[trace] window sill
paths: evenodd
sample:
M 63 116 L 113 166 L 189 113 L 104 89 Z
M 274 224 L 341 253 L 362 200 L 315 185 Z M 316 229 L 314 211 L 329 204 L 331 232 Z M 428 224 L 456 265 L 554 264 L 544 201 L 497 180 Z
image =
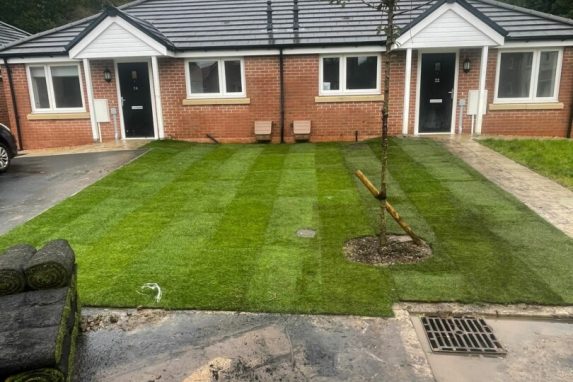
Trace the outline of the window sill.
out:
M 560 110 L 564 109 L 564 104 L 557 102 L 551 102 L 547 103 L 510 103 L 504 104 L 505 103 L 493 104 L 489 104 L 489 111 L 499 111 L 522 110 Z
M 86 119 L 90 119 L 90 112 L 78 112 L 76 113 L 36 113 L 28 114 L 27 117 L 28 120 L 71 120 Z
M 250 98 L 206 98 L 204 99 L 184 99 L 182 103 L 184 105 L 190 106 L 211 105 L 245 105 L 250 104 Z
M 384 101 L 384 95 L 344 95 L 342 96 L 319 96 L 315 97 L 315 103 L 334 103 L 355 102 L 379 102 Z

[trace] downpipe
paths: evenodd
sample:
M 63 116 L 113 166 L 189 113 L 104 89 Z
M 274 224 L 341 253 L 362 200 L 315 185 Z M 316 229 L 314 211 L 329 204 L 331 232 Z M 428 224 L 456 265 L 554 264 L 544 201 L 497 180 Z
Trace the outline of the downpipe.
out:
M 5 56 L 3 59 L 7 74 L 9 83 L 12 102 L 13 108 L 16 132 L 18 140 L 18 148 L 20 151 L 24 149 L 24 146 L 21 132 L 20 121 L 20 116 L 16 97 L 14 89 L 14 85 L 11 67 L 9 66 L 8 61 Z

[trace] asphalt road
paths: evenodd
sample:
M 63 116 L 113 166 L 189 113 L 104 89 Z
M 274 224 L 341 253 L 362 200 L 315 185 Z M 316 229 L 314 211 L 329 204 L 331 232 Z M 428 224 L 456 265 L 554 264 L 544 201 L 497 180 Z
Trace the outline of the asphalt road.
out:
M 5 173 L 0 175 L 0 235 L 29 220 L 63 200 L 75 194 L 124 164 L 142 154 L 144 150 L 135 150 L 133 151 L 116 151 L 65 155 L 18 157 L 14 159 L 12 167 Z
M 87 321 L 95 324 L 95 328 L 81 334 L 78 341 L 74 382 L 222 382 L 327 381 L 331 382 L 362 381 L 403 381 L 432 382 L 433 377 L 420 348 L 417 353 L 409 342 L 418 342 L 408 317 L 391 319 L 356 317 L 180 311 L 176 312 L 154 311 L 83 309 L 84 329 Z M 413 332 L 414 339 L 407 342 L 408 332 Z

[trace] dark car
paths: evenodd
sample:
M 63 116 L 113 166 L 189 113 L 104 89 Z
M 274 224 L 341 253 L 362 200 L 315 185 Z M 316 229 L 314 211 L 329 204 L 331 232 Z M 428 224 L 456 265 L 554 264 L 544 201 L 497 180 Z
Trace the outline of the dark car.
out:
M 13 135 L 8 127 L 0 123 L 0 173 L 4 172 L 9 168 L 12 158 L 17 155 L 17 150 L 16 141 Z

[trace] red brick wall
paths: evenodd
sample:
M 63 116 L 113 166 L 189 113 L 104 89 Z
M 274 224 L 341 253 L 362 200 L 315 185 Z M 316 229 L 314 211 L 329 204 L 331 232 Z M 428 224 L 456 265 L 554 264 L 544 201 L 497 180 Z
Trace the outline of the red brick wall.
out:
M 458 100 L 465 99 L 467 104 L 469 91 L 479 89 L 480 66 L 481 54 L 481 49 L 461 49 L 459 56 L 458 81 Z M 467 107 L 464 108 L 463 123 L 463 134 L 470 134 L 472 117 L 467 114 Z M 463 70 L 464 61 L 469 58 L 471 62 L 471 69 L 469 73 L 465 73 Z M 459 130 L 459 114 L 460 110 L 458 106 L 456 113 L 456 134 Z
M 571 106 L 573 102 L 573 54 L 573 48 L 565 48 L 560 88 L 559 101 L 565 105 L 563 110 L 538 110 L 496 111 L 488 110 L 483 122 L 482 133 L 493 135 L 540 136 L 565 137 L 571 114 Z M 478 90 L 479 84 L 481 49 L 462 49 L 459 54 L 458 83 L 458 100 L 467 99 L 469 90 Z M 417 79 L 418 52 L 414 51 L 413 56 L 410 110 L 409 133 L 413 134 L 416 121 L 416 103 L 418 95 L 416 91 Z M 488 71 L 486 86 L 488 90 L 488 106 L 493 102 L 495 90 L 498 50 L 489 50 Z M 464 109 L 463 124 L 463 134 L 469 134 L 471 127 L 471 117 L 467 115 L 467 109 Z M 463 63 L 467 57 L 471 60 L 472 68 L 468 74 L 463 72 Z M 400 113 L 403 103 L 401 95 L 399 99 L 391 98 L 391 102 L 400 108 L 395 112 Z M 405 58 L 396 57 L 395 65 L 400 67 L 405 65 Z M 459 107 L 456 107 L 456 134 L 459 126 Z M 403 75 L 399 81 L 393 79 L 393 83 L 403 87 Z M 402 123 L 397 113 L 396 122 Z
M 315 99 L 319 91 L 319 58 L 316 54 L 306 56 L 285 56 L 285 84 L 286 136 L 292 141 L 292 121 L 297 120 L 310 120 L 312 124 L 311 141 L 330 141 L 355 140 L 355 131 L 358 131 L 359 139 L 365 139 L 380 135 L 380 126 L 381 122 L 380 113 L 382 102 L 317 103 Z
M 94 99 L 107 99 L 109 109 L 118 108 L 118 97 L 114 62 L 110 60 L 105 61 L 90 61 L 90 65 L 92 74 L 93 87 L 94 95 Z M 111 123 L 101 123 L 100 125 L 103 141 L 113 141 L 115 138 L 115 132 L 113 122 L 114 116 L 110 114 Z M 109 69 L 112 74 L 112 79 L 109 83 L 104 80 L 104 70 Z M 121 138 L 121 125 L 119 111 L 116 120 L 119 140 Z
M 274 120 L 273 141 L 277 142 L 280 138 L 280 100 L 279 61 L 278 57 L 246 57 L 245 62 L 246 88 L 250 105 L 191 106 L 181 104 L 186 95 L 185 73 L 184 61 L 179 59 L 160 59 L 161 87 L 166 136 L 172 138 L 199 141 L 207 141 L 206 134 L 209 133 L 223 142 L 253 142 L 255 138 L 253 132 L 255 120 Z M 318 82 L 319 60 L 317 55 L 310 56 L 285 56 L 285 139 L 289 142 L 293 142 L 292 125 L 293 120 L 311 120 L 312 126 L 311 141 L 354 140 L 358 130 L 360 140 L 380 135 L 380 114 L 381 102 L 316 103 L 315 98 L 318 94 Z M 403 81 L 403 69 L 397 68 L 396 76 L 402 75 L 397 81 Z M 403 90 L 398 87 L 395 96 L 403 97 Z
M 559 102 L 563 103 L 565 107 L 561 110 L 541 110 L 497 111 L 490 111 L 488 108 L 488 113 L 485 118 L 482 130 L 482 134 L 511 135 L 534 136 L 546 136 L 565 137 L 571 114 L 571 106 L 573 102 L 573 48 L 565 48 L 564 53 L 559 98 Z M 492 103 L 494 98 L 498 54 L 498 50 L 492 50 L 489 55 L 487 83 L 487 87 L 489 90 L 489 98 L 488 103 Z
M 207 133 L 224 142 L 254 142 L 253 126 L 255 120 L 270 120 L 274 121 L 273 142 L 280 140 L 280 104 L 279 57 L 245 57 L 246 90 L 251 104 L 243 105 L 191 106 L 182 104 L 186 96 L 185 61 L 181 59 L 159 59 L 165 135 L 169 138 L 208 142 Z M 293 141 L 292 122 L 299 119 L 312 121 L 312 141 L 354 140 L 357 131 L 360 140 L 380 135 L 380 110 L 383 102 L 316 103 L 314 98 L 318 95 L 319 55 L 299 56 L 285 56 L 285 137 L 288 142 Z M 484 120 L 483 134 L 491 134 L 564 136 L 569 122 L 573 97 L 573 48 L 565 49 L 559 101 L 565 104 L 564 110 L 520 111 L 489 111 Z M 29 121 L 26 117 L 31 111 L 27 80 L 24 65 L 13 65 L 13 75 L 20 114 L 20 120 L 25 148 L 40 148 L 70 146 L 92 143 L 90 119 Z M 403 100 L 405 65 L 405 52 L 395 52 L 392 65 L 392 85 L 390 97 L 390 133 L 396 135 L 402 133 Z M 112 61 L 91 61 L 95 97 L 108 99 L 110 107 L 118 107 L 118 101 L 114 66 Z M 458 99 L 466 98 L 469 90 L 478 88 L 479 78 L 480 49 L 460 50 L 459 70 Z M 409 134 L 413 134 L 416 118 L 418 52 L 414 51 L 413 56 L 409 124 Z M 497 51 L 493 49 L 490 53 L 487 83 L 489 91 L 489 103 L 493 102 L 497 59 Z M 3 95 L 9 112 L 9 125 L 14 128 L 15 122 L 8 84 L 5 79 Z M 114 140 L 113 123 L 106 123 L 101 126 L 104 141 Z M 463 62 L 467 57 L 472 61 L 472 70 L 467 74 L 463 72 Z M 103 79 L 103 72 L 107 67 L 112 71 L 112 83 L 106 83 Z M 464 115 L 464 132 L 469 133 L 471 121 L 470 116 Z M 382 83 L 384 69 L 382 64 Z M 7 77 L 4 69 L 2 76 Z
M 222 142 L 251 142 L 255 141 L 254 132 L 254 120 L 270 120 L 274 121 L 273 140 L 277 141 L 280 136 L 280 113 L 279 62 L 277 57 L 246 57 L 245 62 L 246 92 L 251 104 L 245 105 L 220 105 L 194 106 L 181 104 L 186 97 L 185 61 L 181 59 L 163 59 L 159 60 L 161 83 L 161 90 L 165 131 L 166 137 L 177 139 L 200 141 L 208 141 L 206 134 L 210 134 Z
M 89 119 L 73 120 L 28 120 L 27 115 L 32 112 L 30 96 L 29 96 L 25 65 L 21 64 L 11 65 L 16 98 L 18 105 L 20 127 L 24 149 L 31 149 L 73 146 L 92 143 L 93 141 Z M 7 80 L 4 87 L 10 119 L 10 126 L 14 132 L 16 122 L 10 93 L 10 87 Z M 8 78 L 4 67 L 3 69 L 3 77 Z M 85 99 L 87 100 L 87 94 L 84 94 Z

